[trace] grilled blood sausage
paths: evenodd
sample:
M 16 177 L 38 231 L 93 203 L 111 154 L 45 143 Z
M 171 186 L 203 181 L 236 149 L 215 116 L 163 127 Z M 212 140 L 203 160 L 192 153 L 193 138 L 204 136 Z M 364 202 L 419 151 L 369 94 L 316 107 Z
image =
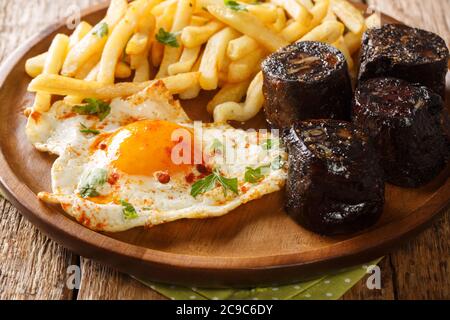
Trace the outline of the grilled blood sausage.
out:
M 271 55 L 263 62 L 262 67 L 264 78 L 263 90 L 265 98 L 265 111 L 267 120 L 273 128 L 287 128 L 296 120 L 329 118 L 346 120 L 350 118 L 352 89 L 345 57 L 340 51 L 326 44 L 317 42 L 299 42 L 281 49 Z
M 361 63 L 359 77 L 360 81 L 382 76 L 403 79 L 412 83 L 419 83 L 429 88 L 440 95 L 445 99 L 445 79 L 447 72 L 449 55 L 449 51 L 444 40 L 436 34 L 402 25 L 392 24 L 378 28 L 369 30 L 364 34 L 361 52 Z
M 385 173 L 387 182 L 404 187 L 419 187 L 434 179 L 444 168 L 449 155 L 450 147 L 445 131 L 444 122 L 448 118 L 443 109 L 443 102 L 440 96 L 423 86 L 411 84 L 403 80 L 391 78 L 380 78 L 369 80 L 360 84 L 356 91 L 353 108 L 353 120 L 356 125 L 366 129 L 373 141 L 381 156 L 381 163 Z
M 350 123 L 336 120 L 312 120 L 304 122 L 299 122 L 284 132 L 284 137 L 289 153 L 289 175 L 287 183 L 287 196 L 286 209 L 288 214 L 301 225 L 315 232 L 325 235 L 334 235 L 352 233 L 366 228 L 374 224 L 379 218 L 383 210 L 384 200 L 384 182 L 382 169 L 379 163 L 379 159 L 373 146 L 363 131 L 357 128 Z

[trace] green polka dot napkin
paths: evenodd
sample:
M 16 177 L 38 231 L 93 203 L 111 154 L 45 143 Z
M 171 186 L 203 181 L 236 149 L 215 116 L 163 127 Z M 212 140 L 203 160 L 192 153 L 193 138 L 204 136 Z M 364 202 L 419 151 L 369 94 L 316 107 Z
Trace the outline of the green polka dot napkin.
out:
M 382 258 L 364 265 L 346 269 L 329 275 L 326 275 L 310 281 L 295 284 L 272 287 L 245 289 L 214 289 L 190 288 L 178 286 L 159 284 L 139 279 L 138 280 L 152 289 L 169 298 L 175 300 L 335 300 L 340 298 L 367 274 L 367 268 L 380 262 Z

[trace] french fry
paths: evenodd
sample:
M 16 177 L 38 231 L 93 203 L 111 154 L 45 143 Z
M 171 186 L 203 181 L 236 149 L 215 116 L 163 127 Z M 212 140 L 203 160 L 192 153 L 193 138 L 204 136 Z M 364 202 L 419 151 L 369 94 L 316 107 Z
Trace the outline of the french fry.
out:
M 252 118 L 257 115 L 262 108 L 264 103 L 264 98 L 262 90 L 263 84 L 263 77 L 262 72 L 259 72 L 253 80 L 250 85 L 247 92 L 247 97 L 245 103 L 226 102 L 215 107 L 213 113 L 214 117 L 214 121 L 220 123 L 226 122 L 231 120 L 240 121 L 246 121 Z
M 84 79 L 84 80 L 89 81 L 96 81 L 97 79 L 98 74 L 100 67 L 100 62 L 94 66 L 94 67 Z
M 229 41 L 239 36 L 239 33 L 233 29 L 228 27 L 220 31 L 210 38 L 206 45 L 200 66 L 199 70 L 200 72 L 200 79 L 199 79 L 201 88 L 205 90 L 215 90 L 218 86 L 218 80 L 219 66 L 222 60 L 224 59 Z
M 88 23 L 84 21 L 81 21 L 76 28 L 70 37 L 69 44 L 69 48 L 71 49 L 72 48 L 79 42 L 92 30 L 92 26 Z
M 192 16 L 193 10 L 191 0 L 179 0 L 177 4 L 177 8 L 175 13 L 174 20 L 171 30 L 172 33 L 178 33 L 182 31 L 185 27 L 189 25 Z M 178 47 L 173 47 L 166 45 L 164 48 L 164 53 L 162 61 L 158 72 L 156 76 L 157 79 L 164 77 L 170 74 L 168 72 L 168 67 L 172 64 L 178 61 L 182 52 L 182 48 L 179 44 Z M 179 40 L 180 38 L 178 35 L 177 37 Z
M 367 18 L 366 17 L 365 24 L 368 29 L 373 28 L 377 28 L 381 27 L 381 16 L 379 12 L 376 12 Z
M 33 78 L 37 77 L 38 75 L 42 73 L 46 58 L 47 58 L 48 54 L 47 52 L 46 52 L 34 57 L 27 60 L 25 66 L 25 70 L 28 75 Z
M 74 76 L 79 68 L 93 55 L 102 51 L 106 43 L 109 34 L 120 21 L 126 12 L 128 5 L 127 0 L 112 0 L 105 19 L 101 21 L 78 43 L 70 50 L 64 63 L 61 73 L 66 76 Z M 104 34 L 106 31 L 108 34 Z
M 361 12 L 356 8 L 349 2 L 344 0 L 331 0 L 331 6 L 334 13 L 344 24 L 349 30 L 356 34 L 360 33 L 363 28 L 365 24 L 365 20 Z
M 158 0 L 138 0 L 131 3 L 124 17 L 114 29 L 108 39 L 104 48 L 100 62 L 100 67 L 97 79 L 100 83 L 109 84 L 114 83 L 114 75 L 117 64 L 130 38 L 137 27 L 139 19 L 146 13 L 156 4 Z
M 131 57 L 131 61 L 133 69 L 135 69 L 135 74 L 133 80 L 133 82 L 144 82 L 149 80 L 150 78 L 150 64 L 147 57 L 144 55 L 139 55 L 137 56 L 133 56 Z
M 272 0 L 273 3 L 281 7 L 283 7 L 288 14 L 290 16 L 296 20 L 302 22 L 306 24 L 310 23 L 313 17 L 311 13 L 302 4 L 296 0 Z
M 85 79 L 89 74 L 95 67 L 100 61 L 101 55 L 99 54 L 95 54 L 86 61 L 86 63 L 79 68 L 74 77 L 77 79 Z
M 257 41 L 246 35 L 237 38 L 230 41 L 227 48 L 227 55 L 231 60 L 235 61 L 241 59 L 250 53 L 258 49 L 259 48 L 259 44 Z
M 339 22 L 335 21 L 326 21 L 318 26 L 302 37 L 299 41 L 315 41 L 328 43 L 330 44 L 336 42 L 343 34 L 345 28 L 343 24 Z
M 69 42 L 69 38 L 65 35 L 61 34 L 57 34 L 53 40 L 48 52 L 46 60 L 44 66 L 42 74 L 48 75 L 57 74 L 59 73 L 62 67 L 65 58 L 67 53 Z M 47 93 L 43 93 L 38 91 L 37 92 L 33 106 L 33 110 L 39 112 L 45 112 L 49 110 L 51 101 L 51 95 Z
M 33 78 L 42 73 L 47 56 L 47 52 L 44 53 L 29 59 L 26 61 L 25 68 L 27 74 Z M 89 23 L 82 21 L 77 27 L 69 39 L 69 49 L 75 46 L 92 28 L 92 27 Z
M 201 50 L 201 46 L 197 46 L 199 47 L 189 48 L 184 48 L 181 56 L 178 62 L 171 64 L 168 68 L 168 74 L 171 75 L 175 75 L 181 73 L 185 73 L 191 71 L 193 67 L 199 56 Z
M 95 98 L 105 100 L 110 100 L 117 97 L 126 97 L 141 91 L 154 82 L 159 80 L 154 80 L 140 83 L 136 82 L 125 82 L 114 84 L 105 85 L 95 81 L 80 80 L 58 75 L 47 75 L 41 74 L 30 82 L 28 89 L 31 92 L 44 92 L 48 94 L 61 95 L 68 95 L 77 96 L 85 98 Z M 198 79 L 200 73 L 196 72 L 190 72 L 160 79 L 172 94 L 178 94 L 189 89 Z
M 288 25 L 281 31 L 280 35 L 290 43 L 296 41 L 302 37 L 306 34 L 307 34 L 310 29 L 308 25 L 304 25 L 304 24 L 298 21 L 294 21 Z
M 151 11 L 151 14 L 155 17 L 162 16 L 167 8 L 167 7 L 175 5 L 175 7 L 178 0 L 166 0 L 168 1 L 163 1 L 156 5 L 155 5 Z
M 132 71 L 129 65 L 122 61 L 119 61 L 116 66 L 115 71 L 115 77 L 121 79 L 125 79 L 130 77 L 132 73 Z
M 247 12 L 241 11 L 234 11 L 223 6 L 211 5 L 207 7 L 209 12 L 219 20 L 242 33 L 247 35 L 257 41 L 271 52 L 273 52 L 289 44 L 286 40 L 264 25 L 259 19 Z
M 237 83 L 242 82 L 251 77 L 255 72 L 255 71 L 260 69 L 260 64 L 264 56 L 264 53 L 262 49 L 258 49 L 239 60 L 231 62 L 229 66 L 228 77 L 228 83 Z
M 278 17 L 277 8 L 277 7 L 273 5 L 267 6 L 263 6 L 259 4 L 255 5 L 254 4 L 250 4 L 245 6 L 245 7 L 247 11 L 255 16 L 264 23 L 268 25 L 271 24 L 275 23 Z
M 156 23 L 154 16 L 149 12 L 143 14 L 138 24 L 137 31 L 131 38 L 128 42 L 126 49 L 126 54 L 131 55 L 138 55 L 145 52 L 149 48 L 151 41 L 151 36 L 154 32 Z
M 313 17 L 312 22 L 311 20 L 310 27 L 311 29 L 317 26 L 321 23 L 323 22 L 327 15 L 330 10 L 330 0 L 320 0 L 315 3 L 315 4 L 311 10 Z
M 188 48 L 198 47 L 207 42 L 211 36 L 217 32 L 225 27 L 225 25 L 218 21 L 214 20 L 209 22 L 203 26 L 188 26 L 183 29 L 181 36 L 181 40 L 184 46 Z
M 306 9 L 311 10 L 314 6 L 313 2 L 310 0 L 297 0 L 300 4 L 304 6 Z
M 197 77 L 197 80 L 193 83 L 191 87 L 184 91 L 179 94 L 179 98 L 183 100 L 188 100 L 196 98 L 200 94 L 201 90 L 200 83 L 199 85 L 199 80 Z M 192 71 L 197 72 L 198 72 L 202 58 L 203 54 L 200 54 L 200 56 L 197 60 L 192 68 Z
M 202 26 L 211 21 L 210 19 L 202 16 L 197 15 L 193 15 L 191 19 L 191 21 L 190 25 L 193 26 Z
M 213 113 L 216 106 L 222 104 L 226 102 L 234 102 L 239 103 L 244 98 L 250 83 L 249 79 L 239 83 L 228 83 L 222 87 L 208 104 L 207 106 L 207 110 L 209 113 Z
M 344 36 L 344 40 L 345 44 L 349 51 L 351 55 L 352 55 L 360 49 L 362 38 L 363 32 L 361 32 L 358 34 L 354 34 L 353 32 L 349 31 Z
M 277 8 L 277 18 L 275 22 L 273 23 L 272 27 L 275 32 L 280 32 L 286 27 L 286 23 L 287 19 L 285 13 L 285 11 L 281 8 Z

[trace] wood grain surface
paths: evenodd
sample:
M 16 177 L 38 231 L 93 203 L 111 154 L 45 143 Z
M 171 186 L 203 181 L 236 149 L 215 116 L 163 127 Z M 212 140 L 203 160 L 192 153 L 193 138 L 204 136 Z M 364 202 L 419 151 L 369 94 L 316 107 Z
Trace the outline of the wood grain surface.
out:
M 0 204 L 1 219 L 0 226 L 0 298 L 37 299 L 157 299 L 163 298 L 129 277 L 95 262 L 75 256 L 46 238 L 20 216 L 7 202 L 2 200 Z M 383 291 L 369 291 L 362 282 L 346 295 L 343 299 L 399 299 L 450 298 L 449 265 L 449 212 L 438 222 L 420 236 L 386 258 L 381 265 L 383 276 Z M 0 60 L 4 59 L 12 49 L 16 48 L 21 41 L 55 21 L 67 15 L 67 7 L 71 4 L 77 4 L 84 7 L 101 1 L 80 0 L 64 1 L 38 0 L 34 1 L 18 0 L 14 1 L 0 0 Z M 450 0 L 432 0 L 428 1 L 412 0 L 368 1 L 370 5 L 412 25 L 438 32 L 448 40 L 450 35 L 449 18 L 444 14 L 450 10 Z M 72 264 L 80 264 L 83 274 L 80 290 L 72 291 L 66 289 L 66 268 Z

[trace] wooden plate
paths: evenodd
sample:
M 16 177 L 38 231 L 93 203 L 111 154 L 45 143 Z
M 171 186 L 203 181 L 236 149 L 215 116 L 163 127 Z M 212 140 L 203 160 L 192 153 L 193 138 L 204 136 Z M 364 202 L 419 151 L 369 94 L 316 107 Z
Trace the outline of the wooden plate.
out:
M 23 69 L 27 58 L 46 51 L 56 32 L 69 32 L 60 24 L 51 27 L 28 41 L 13 53 L 0 70 L 0 99 L 2 103 L 0 111 L 0 180 L 3 190 L 16 207 L 33 223 L 50 237 L 78 254 L 109 264 L 124 272 L 162 282 L 214 287 L 219 286 L 243 286 L 293 282 L 351 265 L 365 262 L 383 255 L 390 249 L 423 228 L 450 202 L 450 182 L 448 169 L 437 179 L 423 188 L 415 190 L 387 186 L 386 195 L 387 202 L 382 219 L 376 226 L 366 232 L 348 237 L 329 238 L 316 235 L 301 228 L 284 213 L 282 192 L 267 196 L 260 200 L 248 204 L 221 218 L 204 220 L 179 221 L 147 230 L 140 228 L 117 234 L 103 234 L 94 232 L 80 225 L 66 215 L 59 208 L 46 206 L 36 198 L 36 193 L 45 190 L 50 191 L 50 170 L 54 157 L 36 151 L 26 140 L 24 127 L 26 120 L 22 113 L 25 107 L 32 103 L 33 96 L 25 91 L 30 80 Z M 206 94 L 201 99 L 184 104 L 187 110 L 194 119 L 204 118 Z M 96 23 L 105 13 L 104 4 L 85 12 L 85 20 Z M 265 120 L 261 116 L 245 126 L 260 126 Z M 384 17 L 385 22 L 393 22 L 392 18 Z

